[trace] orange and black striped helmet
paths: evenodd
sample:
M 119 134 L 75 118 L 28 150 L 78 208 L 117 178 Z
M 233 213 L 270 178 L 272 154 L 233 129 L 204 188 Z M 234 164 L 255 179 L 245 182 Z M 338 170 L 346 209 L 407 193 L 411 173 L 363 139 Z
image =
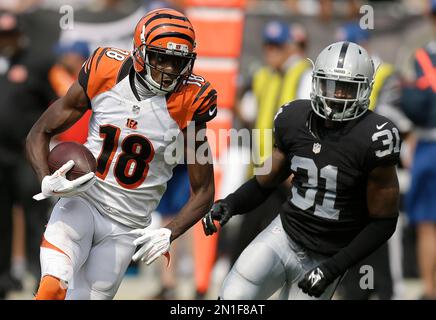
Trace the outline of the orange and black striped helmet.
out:
M 175 10 L 166 8 L 154 10 L 146 14 L 138 23 L 135 29 L 133 45 L 134 47 L 133 53 L 134 67 L 136 72 L 147 84 L 152 91 L 157 94 L 165 94 L 170 93 L 176 90 L 185 78 L 191 74 L 196 55 L 195 51 L 195 33 L 192 25 L 185 15 Z

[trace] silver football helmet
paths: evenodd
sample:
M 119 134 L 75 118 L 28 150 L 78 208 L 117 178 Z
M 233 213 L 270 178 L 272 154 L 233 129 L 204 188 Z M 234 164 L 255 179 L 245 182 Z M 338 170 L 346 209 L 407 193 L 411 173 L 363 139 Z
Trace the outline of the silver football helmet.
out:
M 314 65 L 312 77 L 311 104 L 314 111 L 320 117 L 334 121 L 346 121 L 356 119 L 362 115 L 367 111 L 375 74 L 374 64 L 370 56 L 364 48 L 352 42 L 336 42 L 326 47 L 318 56 Z

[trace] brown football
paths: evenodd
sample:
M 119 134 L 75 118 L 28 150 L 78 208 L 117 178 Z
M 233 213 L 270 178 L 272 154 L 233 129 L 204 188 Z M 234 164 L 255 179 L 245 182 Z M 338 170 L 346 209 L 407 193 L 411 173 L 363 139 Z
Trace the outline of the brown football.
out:
M 70 160 L 74 160 L 75 164 L 72 169 L 67 172 L 66 177 L 69 180 L 73 180 L 87 173 L 96 171 L 96 160 L 91 152 L 83 145 L 76 142 L 62 142 L 57 145 L 53 148 L 49 154 L 48 159 L 48 164 L 50 172 L 52 173 L 57 170 L 63 165 Z

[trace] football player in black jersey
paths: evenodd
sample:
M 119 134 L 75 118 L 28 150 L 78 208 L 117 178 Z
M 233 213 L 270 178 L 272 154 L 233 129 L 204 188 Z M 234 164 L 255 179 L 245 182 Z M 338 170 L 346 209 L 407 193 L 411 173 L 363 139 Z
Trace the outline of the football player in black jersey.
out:
M 399 157 L 401 143 L 398 129 L 390 120 L 368 110 L 369 101 L 375 72 L 373 62 L 365 49 L 352 42 L 337 42 L 326 47 L 319 55 L 314 65 L 311 100 L 297 100 L 283 106 L 276 115 L 274 126 L 275 147 L 271 159 L 271 171 L 265 175 L 257 175 L 224 199 L 217 201 L 203 220 L 204 231 L 208 235 L 217 231 L 214 219 L 222 226 L 234 215 L 247 213 L 263 202 L 274 189 L 292 174 L 293 178 L 290 197 L 282 206 L 279 216 L 245 249 L 224 281 L 220 293 L 221 299 L 266 299 L 279 289 L 281 299 L 330 299 L 342 275 L 352 266 L 371 253 L 390 238 L 396 228 L 398 213 L 399 191 L 396 167 Z

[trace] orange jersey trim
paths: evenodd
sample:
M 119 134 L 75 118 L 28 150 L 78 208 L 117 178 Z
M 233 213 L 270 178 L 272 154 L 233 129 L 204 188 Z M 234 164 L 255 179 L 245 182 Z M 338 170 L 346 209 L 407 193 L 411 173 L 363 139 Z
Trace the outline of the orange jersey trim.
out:
M 182 130 L 187 127 L 189 121 L 200 121 L 204 122 L 210 120 L 216 116 L 217 111 L 216 107 L 217 103 L 217 93 L 210 83 L 199 76 L 193 75 L 181 86 L 180 90 L 170 95 L 167 101 L 168 110 L 171 116 L 177 123 L 180 129 Z
M 114 48 L 105 48 L 99 47 L 93 54 L 84 64 L 79 75 L 79 82 L 85 90 L 88 97 L 91 101 L 96 96 L 104 92 L 109 90 L 116 85 L 119 80 L 119 74 L 123 66 L 130 58 L 130 52 Z

